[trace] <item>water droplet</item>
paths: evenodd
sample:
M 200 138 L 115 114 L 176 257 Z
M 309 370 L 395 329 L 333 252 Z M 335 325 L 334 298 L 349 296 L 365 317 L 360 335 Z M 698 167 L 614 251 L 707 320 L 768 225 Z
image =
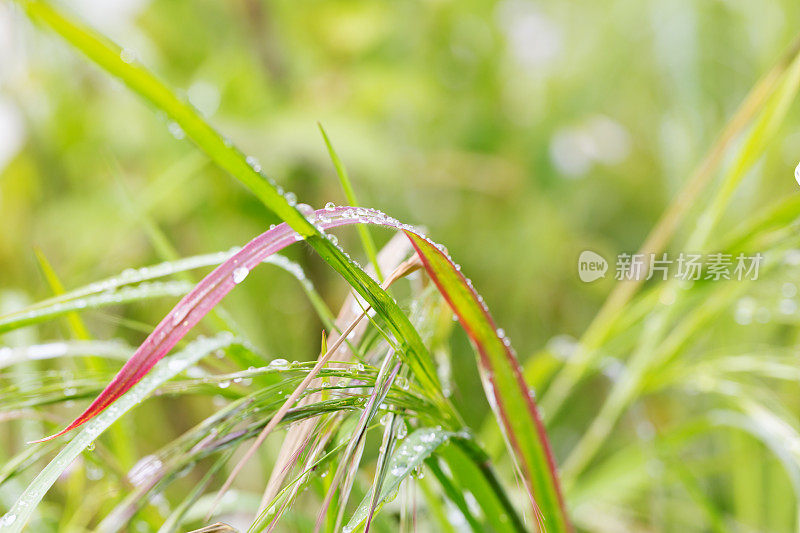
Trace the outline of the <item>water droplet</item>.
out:
M 795 178 L 799 185 L 800 183 L 800 163 L 799 163 L 795 170 Z
M 405 424 L 401 423 L 398 427 L 396 433 L 396 435 L 398 439 L 402 439 L 406 437 L 407 433 L 407 428 Z
M 245 280 L 249 273 L 249 269 L 245 267 L 239 267 L 234 270 L 232 277 L 234 284 L 238 284 Z
M 247 164 L 256 172 L 260 172 L 261 171 L 261 167 L 258 160 L 254 157 L 249 155 L 246 159 Z
M 185 133 L 178 123 L 171 120 L 168 124 L 168 130 L 172 136 L 176 139 L 181 140 L 185 138 Z
M 421 436 L 420 439 L 423 443 L 431 443 L 435 441 L 436 439 L 436 435 L 434 432 L 430 432 Z
M 226 380 L 227 381 L 220 381 L 218 385 L 220 389 L 224 389 L 228 388 L 231 384 L 231 382 Z
M 288 369 L 289 365 L 288 361 L 286 359 L 282 359 L 278 358 L 280 359 L 275 359 L 270 362 L 268 368 L 272 370 L 283 370 Z
M 314 208 L 307 204 L 303 203 L 298 203 L 296 207 L 304 217 L 313 221 L 314 214 L 315 212 Z
M 336 205 L 332 202 L 327 202 L 325 205 L 325 210 L 330 212 L 335 210 Z
M 129 64 L 133 63 L 136 59 L 136 55 L 135 51 L 129 48 L 123 48 L 120 53 L 120 59 L 125 63 Z
M 331 234 L 327 235 L 327 237 L 330 242 L 335 245 L 338 245 L 338 238 L 334 235 Z
M 131 469 L 128 474 L 129 481 L 135 486 L 141 485 L 159 472 L 163 465 L 162 461 L 154 455 L 148 455 L 139 460 Z
M 5 514 L 0 521 L 0 525 L 5 526 L 10 526 L 14 523 L 16 519 L 16 515 L 10 512 L 6 514 Z
M 357 371 L 362 372 L 366 369 L 365 368 L 364 364 L 359 362 L 359 363 L 356 364 L 356 367 Z
M 390 413 L 386 413 L 381 417 L 379 421 L 381 425 L 385 426 L 386 425 L 389 423 L 391 416 L 391 414 Z
M 294 206 L 296 204 L 297 200 L 296 194 L 290 191 L 291 192 L 286 192 L 284 196 L 287 202 L 290 206 Z

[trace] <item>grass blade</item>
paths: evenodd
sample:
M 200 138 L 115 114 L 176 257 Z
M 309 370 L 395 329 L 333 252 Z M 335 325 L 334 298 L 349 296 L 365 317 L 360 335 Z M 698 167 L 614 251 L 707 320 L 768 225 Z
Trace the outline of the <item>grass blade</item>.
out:
M 153 282 L 130 287 L 125 287 L 113 292 L 93 294 L 49 305 L 45 307 L 34 306 L 0 317 L 0 333 L 45 321 L 72 312 L 134 302 L 153 298 L 184 295 L 192 288 L 191 284 L 180 281 L 168 281 L 166 282 Z
M 65 290 L 61 281 L 50 263 L 44 254 L 40 249 L 36 248 L 35 253 L 44 277 L 55 295 L 60 295 L 64 294 Z M 90 340 L 90 335 L 77 312 L 71 312 L 67 314 L 67 323 L 73 335 L 77 340 Z M 95 366 L 96 361 L 90 361 L 90 367 Z
M 27 361 L 49 359 L 61 357 L 80 356 L 102 357 L 121 360 L 126 360 L 133 354 L 133 349 L 118 341 L 58 341 L 34 345 L 19 347 L 6 347 L 0 348 L 0 369 Z
M 486 396 L 503 430 L 510 450 L 521 473 L 535 513 L 544 523 L 539 526 L 549 532 L 571 531 L 567 517 L 554 460 L 546 434 L 534 401 L 524 380 L 519 363 L 503 331 L 497 328 L 481 298 L 472 287 L 471 283 L 442 251 L 429 241 L 411 232 L 406 231 L 422 260 L 428 273 L 457 316 L 479 354 L 479 365 Z
M 497 532 L 520 533 L 526 531 L 526 527 L 512 505 L 496 477 L 491 466 L 491 461 L 482 449 L 470 438 L 464 438 L 460 436 L 452 439 L 436 453 L 444 459 L 453 475 L 453 481 L 461 488 L 462 492 L 469 491 L 481 507 L 486 522 L 490 529 Z
M 379 505 L 387 500 L 389 496 L 398 490 L 402 481 L 412 474 L 415 468 L 420 467 L 433 452 L 452 437 L 453 433 L 439 429 L 423 428 L 412 432 L 399 446 L 389 461 L 388 474 L 381 488 L 378 500 Z M 372 506 L 371 490 L 365 497 L 343 531 L 350 533 L 367 520 Z
M 333 163 L 348 204 L 355 207 L 360 206 L 345 166 L 334 149 L 328 136 L 321 123 L 317 124 L 322 135 L 330 157 Z M 368 227 L 358 225 L 357 230 L 365 252 L 376 273 L 378 280 L 383 282 L 383 277 L 377 256 L 377 248 Z

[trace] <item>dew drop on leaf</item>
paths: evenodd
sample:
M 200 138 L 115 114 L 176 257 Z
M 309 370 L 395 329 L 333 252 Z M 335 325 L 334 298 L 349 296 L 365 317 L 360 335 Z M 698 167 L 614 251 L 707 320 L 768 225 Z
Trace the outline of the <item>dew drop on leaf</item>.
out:
M 249 273 L 249 270 L 245 267 L 239 267 L 234 270 L 232 277 L 234 284 L 238 284 L 245 280 Z
M 307 204 L 304 203 L 300 203 L 295 206 L 301 213 L 304 217 L 308 219 L 308 218 L 313 217 L 315 211 L 314 208 Z
M 136 58 L 136 54 L 134 50 L 127 48 L 123 48 L 120 53 L 120 58 L 124 63 L 129 64 L 134 62 Z

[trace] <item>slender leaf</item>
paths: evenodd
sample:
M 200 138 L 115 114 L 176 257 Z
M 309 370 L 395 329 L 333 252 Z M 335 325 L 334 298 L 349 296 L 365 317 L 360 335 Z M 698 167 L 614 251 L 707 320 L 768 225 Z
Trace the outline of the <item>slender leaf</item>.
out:
M 421 466 L 424 462 L 435 450 L 452 437 L 453 433 L 439 429 L 429 428 L 422 428 L 413 432 L 399 445 L 389 461 L 388 473 L 381 488 L 378 500 L 380 505 L 390 499 L 391 495 L 397 492 L 403 480 L 410 476 L 415 469 Z M 367 520 L 372 504 L 371 490 L 365 497 L 344 529 L 344 533 L 350 533 Z

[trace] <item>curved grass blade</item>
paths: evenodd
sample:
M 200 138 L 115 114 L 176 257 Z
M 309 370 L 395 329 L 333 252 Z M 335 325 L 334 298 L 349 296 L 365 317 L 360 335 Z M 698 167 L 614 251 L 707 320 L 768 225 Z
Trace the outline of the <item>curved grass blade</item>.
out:
M 226 295 L 267 257 L 301 239 L 287 224 L 283 223 L 255 238 L 209 274 L 173 308 L 141 345 L 108 386 L 86 410 L 64 430 L 44 440 L 61 435 L 81 425 L 103 410 L 144 376 L 156 362 L 160 359 Z M 320 210 L 316 214 L 321 220 L 320 225 L 323 229 L 359 222 L 369 214 L 375 223 L 390 223 L 389 219 L 375 210 L 339 208 Z M 409 366 L 425 374 L 415 359 Z
M 222 334 L 214 338 L 196 340 L 180 352 L 173 355 L 159 365 L 126 394 L 115 403 L 114 407 L 94 418 L 77 436 L 73 438 L 39 474 L 27 488 L 4 517 L 0 518 L 0 533 L 19 533 L 31 517 L 37 505 L 59 477 L 86 448 L 101 434 L 127 412 L 145 399 L 159 386 L 194 364 L 208 354 L 232 344 L 236 341 L 230 334 Z
M 72 312 L 134 302 L 154 298 L 169 296 L 183 296 L 191 289 L 192 285 L 182 281 L 168 281 L 166 282 L 152 282 L 130 287 L 124 287 L 113 292 L 93 294 L 66 301 L 54 303 L 45 307 L 32 307 L 0 317 L 0 333 L 37 323 Z
M 118 341 L 59 341 L 21 347 L 6 347 L 0 348 L 0 369 L 26 361 L 58 358 L 58 357 L 81 356 L 103 357 L 113 359 L 127 360 L 133 354 L 133 349 Z
M 478 352 L 481 374 L 486 396 L 504 432 L 504 436 L 520 470 L 534 510 L 541 521 L 540 528 L 550 532 L 571 531 L 561 492 L 555 463 L 546 434 L 537 409 L 521 371 L 519 363 L 507 337 L 502 330 L 497 328 L 482 299 L 474 290 L 471 283 L 442 251 L 426 239 L 406 230 L 428 273 L 453 310 Z

